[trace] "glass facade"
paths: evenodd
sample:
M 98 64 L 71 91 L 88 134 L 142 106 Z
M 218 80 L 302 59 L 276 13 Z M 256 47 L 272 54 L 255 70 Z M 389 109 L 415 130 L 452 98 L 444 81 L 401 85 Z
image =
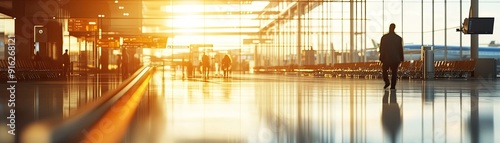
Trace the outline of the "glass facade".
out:
M 10 17 L 0 14 L 0 38 L 0 45 L 4 46 L 2 47 L 4 48 L 0 48 L 0 60 L 5 60 L 7 57 L 7 40 L 9 35 L 14 35 L 14 19 L 13 19 Z
M 165 33 L 171 36 L 168 41 L 170 46 L 184 46 L 192 44 L 214 44 L 214 50 L 240 50 L 241 54 L 254 54 L 247 59 L 252 59 L 256 66 L 279 66 L 317 64 L 323 64 L 327 65 L 336 63 L 376 61 L 377 54 L 368 54 L 367 51 L 376 51 L 378 42 L 383 34 L 387 32 L 390 23 L 396 23 L 396 33 L 403 37 L 405 44 L 430 45 L 444 46 L 445 61 L 448 54 L 456 54 L 457 51 L 447 51 L 447 46 L 470 47 L 470 35 L 465 35 L 456 31 L 462 24 L 465 18 L 469 16 L 470 0 L 374 0 L 324 1 L 258 1 L 222 4 L 180 4 L 171 2 L 151 1 L 143 2 L 141 30 L 144 33 Z M 100 49 L 95 44 L 95 37 L 75 36 L 69 34 L 67 20 L 70 14 L 63 10 L 62 18 L 63 24 L 63 49 L 69 49 L 72 61 L 87 64 L 87 67 L 97 67 L 99 63 Z M 491 0 L 479 1 L 479 17 L 497 17 L 500 13 L 498 9 L 500 2 Z M 7 16 L 0 16 L 0 31 L 4 36 L 14 32 L 14 20 Z M 479 46 L 485 46 L 491 41 L 499 39 L 497 27 L 492 35 L 479 35 Z M 244 39 L 266 39 L 266 42 L 243 43 Z M 470 50 L 463 50 L 458 53 L 466 59 L 470 57 Z M 0 60 L 5 58 L 5 49 L 0 49 Z M 158 9 L 146 8 L 157 5 Z
M 266 7 L 265 11 L 280 10 L 280 16 L 263 17 L 261 24 L 263 30 L 260 36 L 264 38 L 273 39 L 273 43 L 261 43 L 256 45 L 256 65 L 261 66 L 281 66 L 293 64 L 303 65 L 307 56 L 303 53 L 307 50 L 314 50 L 314 64 L 328 64 L 344 62 L 361 62 L 373 60 L 375 58 L 368 58 L 365 51 L 375 48 L 383 34 L 387 32 L 390 23 L 396 24 L 396 33 L 403 37 L 405 44 L 444 46 L 444 53 L 451 54 L 447 50 L 447 46 L 457 46 L 470 47 L 470 36 L 457 31 L 463 23 L 464 19 L 469 16 L 470 1 L 460 0 L 364 0 L 362 1 L 332 1 L 302 2 L 298 1 L 288 2 L 280 2 L 272 7 Z M 500 6 L 500 2 L 494 1 L 479 1 L 479 17 L 496 17 L 500 14 L 494 5 Z M 479 35 L 479 46 L 486 46 L 489 42 L 500 38 L 495 30 L 493 35 Z M 460 51 L 461 57 L 470 57 L 470 50 Z M 267 27 L 271 23 L 272 27 Z

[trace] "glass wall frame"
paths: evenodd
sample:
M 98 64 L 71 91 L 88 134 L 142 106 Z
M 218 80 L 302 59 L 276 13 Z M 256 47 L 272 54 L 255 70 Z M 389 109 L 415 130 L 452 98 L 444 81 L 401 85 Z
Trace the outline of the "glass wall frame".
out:
M 378 57 L 367 57 L 367 51 L 372 50 L 378 51 L 378 44 L 383 34 L 387 33 L 390 23 L 396 24 L 395 32 L 403 38 L 405 44 L 427 45 L 444 47 L 444 61 L 453 60 L 470 60 L 470 50 L 465 48 L 470 46 L 470 36 L 457 31 L 463 23 L 464 18 L 468 17 L 471 1 L 467 0 L 355 0 L 351 1 L 334 1 L 304 2 L 300 1 L 288 2 L 279 2 L 276 7 L 264 10 L 273 10 L 278 9 L 283 13 L 288 12 L 293 13 L 298 11 L 289 12 L 291 5 L 301 3 L 303 6 L 299 28 L 298 16 L 278 18 L 276 26 L 264 34 L 272 34 L 274 41 L 271 47 L 266 47 L 274 49 L 257 50 L 258 54 L 266 55 L 268 57 L 280 57 L 281 61 L 274 61 L 268 64 L 260 63 L 260 66 L 271 66 L 300 65 L 302 60 L 291 60 L 295 58 L 301 58 L 296 53 L 312 46 L 315 51 L 315 64 L 329 64 L 349 62 L 361 62 L 378 61 Z M 500 6 L 500 2 L 494 1 L 479 1 L 479 17 L 499 17 L 500 13 L 494 6 Z M 479 42 L 479 47 L 487 47 L 489 42 L 499 39 L 496 27 L 493 35 L 480 35 Z M 458 51 L 449 51 L 449 46 L 460 47 L 458 59 L 450 56 Z M 271 23 L 267 20 L 263 24 Z M 497 28 L 498 23 L 494 23 Z M 295 39 L 300 38 L 300 42 Z

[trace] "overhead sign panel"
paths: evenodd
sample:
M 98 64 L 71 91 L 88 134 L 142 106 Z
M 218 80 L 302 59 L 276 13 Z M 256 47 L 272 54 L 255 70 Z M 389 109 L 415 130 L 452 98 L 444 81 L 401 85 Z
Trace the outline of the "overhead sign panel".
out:
M 144 41 L 145 47 L 143 48 L 166 48 L 167 44 L 167 37 L 149 37 L 145 43 Z
M 71 18 L 69 19 L 68 20 L 68 31 L 71 32 L 93 32 L 97 31 L 98 27 L 98 19 L 96 18 Z
M 167 47 L 167 43 L 168 37 L 150 36 L 134 36 L 132 37 L 123 37 L 123 47 L 128 48 L 165 48 Z
M 120 47 L 120 43 L 119 39 L 121 38 L 118 37 L 105 37 L 107 38 L 99 39 L 98 46 L 102 47 L 103 48 L 118 48 Z
M 213 46 L 213 44 L 190 44 L 190 47 L 193 48 L 201 48 L 199 47 L 204 48 L 212 48 Z
M 271 39 L 243 39 L 243 44 L 252 44 L 267 43 L 271 43 L 274 41 Z

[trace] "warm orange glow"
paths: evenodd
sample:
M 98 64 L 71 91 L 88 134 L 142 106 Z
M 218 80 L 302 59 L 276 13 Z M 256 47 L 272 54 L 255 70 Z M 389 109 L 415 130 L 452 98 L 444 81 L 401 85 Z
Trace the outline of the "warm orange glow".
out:
M 173 20 L 165 20 L 165 25 L 167 25 L 171 26 L 175 29 L 176 28 L 190 28 L 201 27 L 203 26 L 205 21 L 204 22 L 203 16 L 191 15 L 192 14 L 188 14 L 184 15 L 175 17 Z
M 258 28 L 238 28 L 238 26 L 259 26 L 259 21 L 254 19 L 259 15 L 253 14 L 248 14 L 254 11 L 260 11 L 270 2 L 253 2 L 250 4 L 242 4 L 236 3 L 232 4 L 230 3 L 222 5 L 204 5 L 201 1 L 198 5 L 192 3 L 188 4 L 164 5 L 160 7 L 160 11 L 168 16 L 163 21 L 163 25 L 169 30 L 161 30 L 150 27 L 143 27 L 143 32 L 150 33 L 177 33 L 186 35 L 207 32 L 211 33 L 216 32 L 232 32 L 236 31 L 245 32 L 255 32 L 259 30 Z M 204 13 L 219 12 L 226 13 L 221 15 L 206 14 Z M 232 13 L 238 11 L 243 13 Z M 221 28 L 212 28 L 214 27 L 223 27 Z
M 126 133 L 128 125 L 131 122 L 138 105 L 141 100 L 141 98 L 146 90 L 149 83 L 147 81 L 151 80 L 151 75 L 148 75 L 144 81 L 136 89 L 132 94 L 129 90 L 124 97 L 120 98 L 112 108 L 104 114 L 98 122 L 91 127 L 87 133 L 100 135 L 99 141 L 106 142 L 118 142 L 123 136 Z M 82 141 L 91 141 L 84 137 Z

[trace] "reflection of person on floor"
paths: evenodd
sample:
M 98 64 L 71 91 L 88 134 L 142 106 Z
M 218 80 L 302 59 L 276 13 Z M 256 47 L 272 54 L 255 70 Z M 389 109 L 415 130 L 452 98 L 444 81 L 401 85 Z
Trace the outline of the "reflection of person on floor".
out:
M 224 78 L 228 78 L 229 74 L 228 76 L 231 67 L 231 63 L 232 61 L 230 57 L 228 56 L 230 55 L 225 55 L 223 58 L 221 63 L 222 63 L 223 76 Z
M 202 69 L 203 74 L 203 78 L 206 79 L 210 78 L 209 77 L 210 62 L 210 58 L 204 53 L 202 57 L 202 63 L 203 71 Z
M 399 132 L 401 125 L 402 120 L 401 119 L 401 112 L 398 104 L 396 100 L 396 90 L 391 90 L 390 93 L 390 97 L 389 95 L 389 91 L 385 91 L 384 94 L 382 102 L 383 103 L 382 114 L 382 125 L 384 130 L 386 134 L 390 136 L 391 142 L 396 142 L 396 138 Z

